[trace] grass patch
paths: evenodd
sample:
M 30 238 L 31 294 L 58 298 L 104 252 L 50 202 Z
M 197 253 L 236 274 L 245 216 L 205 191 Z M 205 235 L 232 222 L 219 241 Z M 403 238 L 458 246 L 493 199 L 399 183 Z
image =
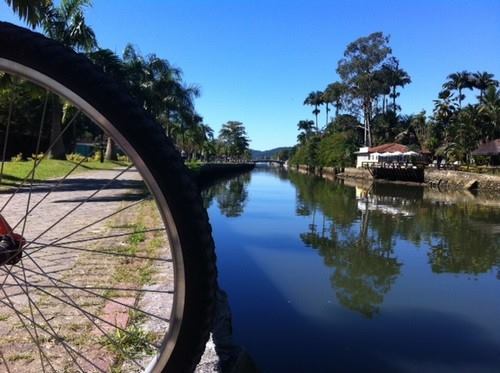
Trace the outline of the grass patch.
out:
M 44 159 L 40 163 L 35 170 L 34 181 L 37 182 L 64 176 L 77 164 L 73 161 Z M 4 171 L 2 179 L 2 184 L 15 184 L 25 179 L 28 174 L 31 177 L 30 173 L 34 165 L 34 161 L 23 161 L 19 162 L 4 162 Z M 127 166 L 127 163 L 121 162 L 115 162 L 107 161 L 102 163 L 98 161 L 89 161 L 81 164 L 73 173 L 79 173 L 91 170 L 110 170 L 118 167 Z
M 154 343 L 155 337 L 153 333 L 145 331 L 136 324 L 131 324 L 123 331 L 117 328 L 114 333 L 110 336 L 113 342 L 103 336 L 105 342 L 103 344 L 110 350 L 123 358 L 136 358 L 144 354 L 149 355 L 153 354 L 155 351 L 154 347 L 149 344 Z
M 12 355 L 11 355 L 6 358 L 8 362 L 14 362 L 22 360 L 25 360 L 30 362 L 34 360 L 33 356 L 29 353 L 17 353 Z
M 198 172 L 201 168 L 203 165 L 204 164 L 200 161 L 198 161 L 194 160 L 196 161 L 191 161 L 185 162 L 186 167 L 193 172 Z

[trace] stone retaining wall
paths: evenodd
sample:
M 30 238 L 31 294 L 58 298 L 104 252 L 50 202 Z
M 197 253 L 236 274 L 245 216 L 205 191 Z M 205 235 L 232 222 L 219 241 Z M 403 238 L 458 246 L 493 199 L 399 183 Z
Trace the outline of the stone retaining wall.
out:
M 500 191 L 500 176 L 464 172 L 460 171 L 444 170 L 439 170 L 427 168 L 425 171 L 425 183 L 431 186 L 434 186 L 452 189 L 475 189 Z
M 369 171 L 366 169 L 349 167 L 344 169 L 344 172 L 339 174 L 338 176 L 341 177 L 351 178 L 362 179 L 373 179 L 373 177 Z
M 195 180 L 201 189 L 203 189 L 219 179 L 227 177 L 231 177 L 237 174 L 246 172 L 251 171 L 255 167 L 255 163 L 206 163 L 201 166 L 198 170 L 192 171 L 193 176 Z

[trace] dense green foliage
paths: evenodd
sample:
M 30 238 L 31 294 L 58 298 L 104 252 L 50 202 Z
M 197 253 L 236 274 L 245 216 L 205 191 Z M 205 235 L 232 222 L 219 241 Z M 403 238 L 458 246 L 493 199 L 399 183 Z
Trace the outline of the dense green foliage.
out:
M 355 158 L 354 152 L 361 146 L 373 146 L 394 142 L 406 145 L 411 149 L 428 151 L 434 157 L 451 162 L 471 163 L 471 153 L 480 143 L 500 138 L 500 91 L 493 74 L 486 72 L 473 73 L 466 71 L 450 74 L 434 102 L 434 111 L 429 117 L 425 111 L 417 114 L 403 115 L 397 101 L 400 94 L 397 90 L 411 83 L 410 75 L 400 67 L 398 59 L 392 55 L 388 37 L 379 31 L 356 40 L 348 45 L 337 66 L 337 73 L 341 80 L 328 84 L 324 91 L 313 91 L 307 95 L 304 104 L 312 106 L 315 120 L 301 120 L 297 125 L 299 132 L 296 145 L 291 153 L 290 163 L 324 167 L 342 167 L 353 165 Z M 325 107 L 326 123 L 322 129 L 318 128 L 318 116 L 323 105 Z M 475 91 L 478 95 L 464 95 L 466 90 Z M 331 110 L 329 104 L 335 107 L 334 116 L 328 116 Z
M 120 57 L 109 49 L 99 48 L 96 36 L 85 20 L 84 10 L 91 5 L 91 0 L 63 0 L 56 2 L 49 0 L 34 2 L 19 0 L 7 0 L 8 5 L 23 19 L 32 26 L 39 26 L 48 37 L 55 39 L 78 52 L 84 53 L 107 74 L 120 84 L 126 87 L 131 95 L 139 102 L 142 107 L 164 127 L 166 133 L 185 157 L 190 160 L 199 159 L 206 160 L 216 157 L 228 156 L 234 159 L 243 157 L 247 155 L 249 141 L 243 126 L 240 122 L 239 129 L 242 133 L 228 135 L 223 128 L 220 139 L 214 139 L 213 131 L 196 111 L 194 101 L 200 94 L 200 88 L 183 82 L 181 69 L 171 65 L 169 61 L 154 54 L 142 55 L 136 47 L 129 43 Z M 42 152 L 55 142 L 48 157 L 64 160 L 67 153 L 73 153 L 78 142 L 94 143 L 96 148 L 100 148 L 104 159 L 117 160 L 117 147 L 99 128 L 80 115 L 69 103 L 30 84 L 0 73 L 0 131 L 5 133 L 9 117 L 13 125 L 10 135 L 27 141 L 14 141 L 7 151 L 6 160 L 19 153 L 29 156 L 35 147 L 41 123 L 51 130 L 41 139 L 39 151 Z M 65 130 L 71 124 L 72 130 Z M 65 135 L 59 136 L 63 130 Z

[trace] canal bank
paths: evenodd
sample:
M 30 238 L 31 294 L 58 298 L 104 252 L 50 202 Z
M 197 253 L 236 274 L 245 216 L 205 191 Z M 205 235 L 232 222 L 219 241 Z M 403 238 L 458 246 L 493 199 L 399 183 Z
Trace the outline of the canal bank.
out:
M 255 167 L 255 163 L 251 162 L 245 163 L 205 163 L 198 167 L 189 167 L 192 175 L 200 189 L 204 189 L 205 187 L 209 186 L 220 179 L 233 177 L 238 174 L 250 171 Z
M 424 171 L 424 182 L 415 184 L 426 185 L 442 189 L 459 190 L 480 190 L 500 192 L 500 176 L 459 171 L 449 170 L 440 170 L 427 167 Z M 394 183 L 409 183 L 406 181 L 399 181 L 383 179 L 375 179 L 368 169 L 356 168 L 345 168 L 342 170 L 331 168 L 324 168 L 318 171 L 311 170 L 306 166 L 301 165 L 296 169 L 300 172 L 308 172 L 327 179 L 331 179 L 333 177 L 337 177 L 345 179 L 367 180 Z

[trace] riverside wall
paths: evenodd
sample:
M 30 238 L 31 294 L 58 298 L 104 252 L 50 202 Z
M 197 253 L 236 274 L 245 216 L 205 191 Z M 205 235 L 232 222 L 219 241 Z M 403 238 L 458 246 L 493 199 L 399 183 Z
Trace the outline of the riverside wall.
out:
M 198 186 L 202 189 L 210 185 L 220 179 L 233 176 L 242 173 L 250 171 L 256 166 L 252 161 L 248 163 L 205 163 L 199 168 L 195 170 L 190 170 Z
M 430 168 L 426 168 L 424 172 L 424 185 L 435 187 L 442 189 L 459 190 L 483 190 L 487 191 L 500 192 L 500 176 L 496 175 L 480 174 L 468 172 L 448 170 L 441 170 Z M 374 181 L 373 175 L 366 169 L 349 167 L 344 169 L 343 172 L 337 173 L 335 171 L 331 172 L 325 168 L 327 172 L 323 171 L 321 176 L 326 178 L 337 177 L 345 179 L 353 179 L 369 181 Z M 308 172 L 308 166 L 299 166 L 298 170 L 302 172 Z M 392 182 L 388 180 L 380 180 L 384 182 Z M 396 184 L 401 182 L 394 181 Z
M 460 189 L 471 190 L 475 189 L 484 190 L 496 191 L 500 192 L 500 176 L 494 175 L 480 174 L 460 171 L 442 170 L 428 168 L 425 170 L 424 179 L 425 183 L 431 186 L 447 189 Z

